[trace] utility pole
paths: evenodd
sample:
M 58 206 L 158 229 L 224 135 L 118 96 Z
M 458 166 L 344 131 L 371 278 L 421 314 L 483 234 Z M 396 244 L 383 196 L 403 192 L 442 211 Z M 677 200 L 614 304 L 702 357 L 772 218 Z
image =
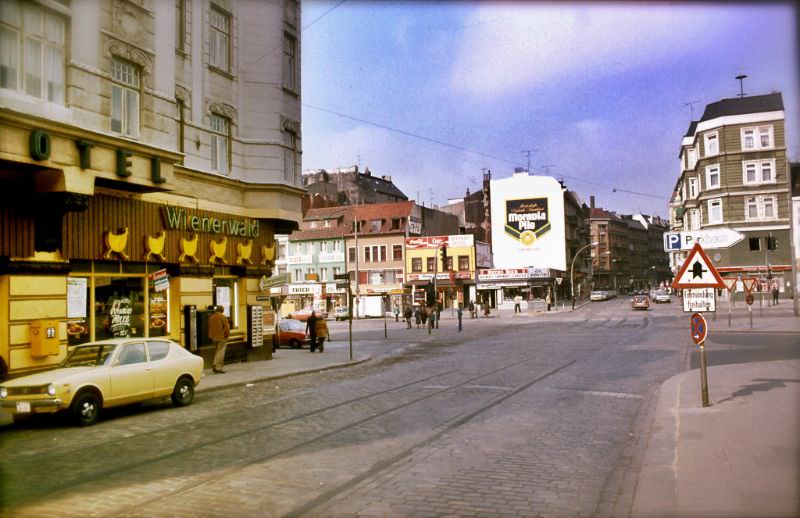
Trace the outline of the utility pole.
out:
M 357 318 L 359 316 L 357 311 L 360 298 L 359 275 L 359 259 L 358 234 L 359 221 L 358 220 L 357 207 L 354 207 L 353 213 L 354 217 L 355 250 L 355 285 L 356 287 L 355 291 L 356 295 L 355 300 L 355 313 L 354 312 L 354 308 L 351 307 L 351 314 L 355 314 Z

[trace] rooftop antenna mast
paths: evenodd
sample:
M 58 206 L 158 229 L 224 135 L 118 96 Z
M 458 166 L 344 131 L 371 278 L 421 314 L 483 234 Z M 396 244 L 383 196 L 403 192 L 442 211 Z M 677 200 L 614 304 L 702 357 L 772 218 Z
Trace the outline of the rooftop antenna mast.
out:
M 739 97 L 742 98 L 746 95 L 743 90 L 743 80 L 748 77 L 746 74 L 741 74 L 736 76 L 736 79 L 739 80 L 740 84 L 740 92 Z
M 690 109 L 691 118 L 690 120 L 694 121 L 694 105 L 700 102 L 699 100 L 694 100 L 696 101 L 691 101 L 683 103 L 683 104 L 686 108 L 688 106 Z
M 523 150 L 522 152 L 527 158 L 527 166 L 526 171 L 529 175 L 530 173 L 530 162 L 531 154 L 537 149 L 531 149 L 527 150 Z

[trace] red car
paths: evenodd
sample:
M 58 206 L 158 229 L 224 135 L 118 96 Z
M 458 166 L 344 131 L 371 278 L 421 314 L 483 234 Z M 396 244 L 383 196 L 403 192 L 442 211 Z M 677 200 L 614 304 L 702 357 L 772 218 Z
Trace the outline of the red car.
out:
M 307 320 L 311 313 L 313 311 L 307 308 L 290 313 L 288 318 L 303 321 Z M 327 312 L 318 310 L 314 310 L 315 316 L 320 318 L 327 319 Z
M 278 334 L 273 338 L 274 344 L 278 347 L 284 347 L 299 348 L 309 346 L 309 339 L 306 335 L 306 323 L 291 318 L 280 321 Z
M 640 293 L 633 296 L 631 303 L 632 309 L 641 309 L 648 310 L 650 305 L 650 300 L 649 295 Z

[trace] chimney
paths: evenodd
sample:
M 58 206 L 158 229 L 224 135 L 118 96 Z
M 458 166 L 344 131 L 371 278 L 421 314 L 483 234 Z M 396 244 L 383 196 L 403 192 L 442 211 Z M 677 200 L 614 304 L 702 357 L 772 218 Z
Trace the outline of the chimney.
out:
M 590 195 L 590 209 L 594 209 L 595 207 L 595 197 L 592 195 Z

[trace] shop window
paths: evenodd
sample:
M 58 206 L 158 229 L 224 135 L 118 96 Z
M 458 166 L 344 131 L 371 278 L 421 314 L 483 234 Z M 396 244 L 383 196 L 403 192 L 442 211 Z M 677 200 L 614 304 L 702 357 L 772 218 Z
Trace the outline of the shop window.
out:
M 213 305 L 223 307 L 223 312 L 230 322 L 233 329 L 239 326 L 236 308 L 238 307 L 238 283 L 235 279 L 215 278 L 212 283 L 213 287 Z
M 149 337 L 167 336 L 169 332 L 168 308 L 169 306 L 169 290 L 156 291 L 154 281 L 150 279 L 149 284 Z
M 95 306 L 94 310 L 95 326 L 95 339 L 99 340 L 120 337 L 133 337 L 144 336 L 144 300 L 143 279 L 139 277 L 123 277 L 119 278 L 97 277 L 95 281 Z

